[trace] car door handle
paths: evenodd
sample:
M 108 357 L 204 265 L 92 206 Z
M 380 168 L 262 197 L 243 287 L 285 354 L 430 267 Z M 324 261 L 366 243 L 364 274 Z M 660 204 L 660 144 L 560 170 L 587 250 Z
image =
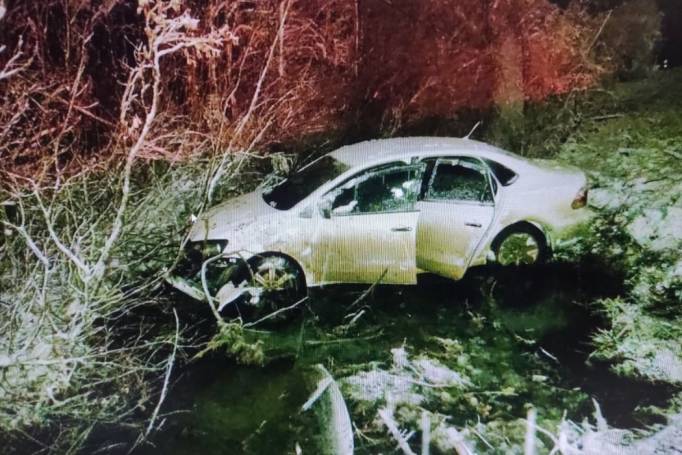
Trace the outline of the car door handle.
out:
M 465 222 L 465 225 L 468 226 L 477 228 L 481 228 L 482 226 L 482 224 L 481 223 L 473 222 Z
M 394 232 L 408 232 L 412 231 L 412 227 L 402 226 L 400 227 L 395 227 L 391 228 L 391 231 Z

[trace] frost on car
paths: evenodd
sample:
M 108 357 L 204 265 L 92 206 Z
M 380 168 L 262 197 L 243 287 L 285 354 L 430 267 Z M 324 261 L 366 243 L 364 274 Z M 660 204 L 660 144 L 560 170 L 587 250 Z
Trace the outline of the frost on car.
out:
M 470 267 L 492 262 L 503 264 L 532 264 L 546 260 L 557 242 L 571 235 L 572 229 L 588 219 L 586 177 L 581 171 L 551 162 L 526 159 L 475 140 L 448 138 L 402 138 L 371 141 L 343 147 L 314 161 L 271 188 L 262 188 L 214 207 L 196 219 L 189 234 L 187 261 L 169 280 L 174 286 L 194 298 L 225 305 L 244 293 L 255 306 L 274 305 L 305 295 L 307 287 L 336 283 L 415 284 L 419 273 L 428 272 L 460 280 Z

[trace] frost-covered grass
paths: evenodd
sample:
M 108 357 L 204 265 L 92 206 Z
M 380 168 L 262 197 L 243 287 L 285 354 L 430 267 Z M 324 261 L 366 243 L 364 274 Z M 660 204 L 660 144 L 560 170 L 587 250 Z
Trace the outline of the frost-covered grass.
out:
M 596 348 L 593 357 L 614 361 L 614 369 L 622 375 L 641 378 L 656 382 L 664 382 L 676 385 L 682 385 L 682 365 L 679 341 L 682 337 L 682 327 L 677 320 L 669 320 L 648 314 L 645 307 L 619 299 L 608 299 L 600 302 L 610 323 L 608 328 L 600 330 L 594 337 Z
M 600 333 L 594 340 L 599 357 L 612 361 L 614 370 L 625 375 L 679 384 L 678 371 L 682 371 L 682 337 L 665 327 L 682 325 L 682 161 L 682 70 L 655 72 L 646 80 L 616 84 L 528 108 L 522 114 L 500 117 L 488 132 L 488 138 L 525 155 L 552 158 L 579 167 L 588 173 L 591 186 L 589 204 L 600 214 L 586 234 L 586 241 L 571 246 L 571 250 L 558 252 L 561 258 L 587 257 L 622 272 L 626 278 L 626 294 L 618 301 L 599 301 L 594 304 L 611 322 L 611 327 Z M 630 329 L 616 330 L 626 320 L 631 320 Z M 612 344 L 616 335 L 619 343 Z
M 18 181 L 6 185 L 0 193 L 2 230 L 0 240 L 0 323 L 3 335 L 0 339 L 0 433 L 9 446 L 25 451 L 40 450 L 61 452 L 80 447 L 93 429 L 106 425 L 126 425 L 145 434 L 147 421 L 158 400 L 158 382 L 167 369 L 169 354 L 177 341 L 176 329 L 182 340 L 182 323 L 176 325 L 170 304 L 160 291 L 165 270 L 174 264 L 189 223 L 189 215 L 200 209 L 204 199 L 208 161 L 180 165 L 150 164 L 135 172 L 132 179 L 131 198 L 125 213 L 123 231 L 114 245 L 102 280 L 92 280 L 88 275 L 109 235 L 120 196 L 120 175 L 119 171 L 95 172 L 70 179 L 57 186 L 39 187 L 30 182 Z M 234 193 L 241 182 L 228 176 L 218 190 L 224 194 Z
M 682 71 L 659 73 L 647 80 L 619 85 L 612 89 L 608 110 L 593 121 L 584 123 L 561 148 L 557 156 L 560 160 L 580 166 L 589 173 L 592 184 L 590 203 L 601 214 L 594 226 L 588 253 L 600 256 L 608 263 L 621 267 L 627 279 L 627 293 L 621 299 L 596 302 L 610 320 L 610 326 L 595 337 L 596 355 L 613 362 L 615 371 L 625 375 L 643 378 L 656 382 L 682 384 L 682 339 L 678 327 L 682 326 L 682 140 Z

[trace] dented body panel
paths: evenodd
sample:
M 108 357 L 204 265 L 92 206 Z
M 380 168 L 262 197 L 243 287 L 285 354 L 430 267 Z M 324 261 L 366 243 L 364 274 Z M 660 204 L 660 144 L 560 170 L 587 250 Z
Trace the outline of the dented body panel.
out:
M 417 264 L 420 269 L 441 275 L 445 277 L 457 280 L 463 277 L 480 242 L 489 230 L 492 224 L 494 216 L 494 205 L 488 204 L 445 202 L 431 202 L 425 201 L 418 204 L 421 214 L 417 237 Z
M 194 224 L 189 235 L 190 242 L 228 241 L 225 251 L 239 251 L 244 260 L 255 254 L 276 253 L 288 257 L 302 268 L 308 287 L 336 283 L 370 283 L 415 284 L 418 272 L 429 272 L 460 280 L 470 267 L 484 264 L 494 257 L 491 247 L 497 235 L 507 227 L 520 223 L 530 223 L 543 232 L 550 247 L 570 233 L 575 226 L 590 219 L 590 212 L 585 208 L 572 208 L 576 195 L 586 184 L 585 175 L 580 171 L 549 162 L 528 160 L 480 142 L 464 139 L 442 138 L 403 138 L 371 141 L 344 147 L 328 155 L 343 164 L 348 170 L 321 185 L 287 211 L 278 209 L 266 203 L 267 190 L 262 189 L 234 198 L 207 211 Z M 486 191 L 480 200 L 466 200 L 468 192 L 456 193 L 459 181 L 472 185 L 467 191 Z M 488 165 L 499 165 L 510 172 L 502 182 Z M 454 190 L 452 199 L 447 191 Z

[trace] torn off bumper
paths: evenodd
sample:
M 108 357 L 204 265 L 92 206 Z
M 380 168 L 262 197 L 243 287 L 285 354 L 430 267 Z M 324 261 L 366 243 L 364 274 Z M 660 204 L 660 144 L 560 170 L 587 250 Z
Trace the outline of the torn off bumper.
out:
M 206 295 L 201 286 L 185 278 L 175 275 L 168 275 L 165 277 L 165 281 L 177 290 L 190 297 L 198 301 L 205 302 L 207 301 Z

